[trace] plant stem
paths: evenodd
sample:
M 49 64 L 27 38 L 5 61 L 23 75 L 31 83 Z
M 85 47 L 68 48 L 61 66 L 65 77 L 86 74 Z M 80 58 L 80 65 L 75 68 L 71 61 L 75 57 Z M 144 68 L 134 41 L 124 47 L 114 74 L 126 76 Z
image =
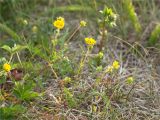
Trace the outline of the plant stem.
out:
M 81 71 L 82 71 L 87 58 L 90 50 L 89 47 L 87 47 L 87 51 L 84 58 L 81 59 L 78 71 L 77 75 L 79 75 Z
M 77 32 L 80 28 L 82 26 L 79 25 L 76 29 L 66 41 L 67 42 L 69 42 L 71 38 L 76 34 L 74 33 L 78 33 Z
M 103 27 L 102 32 L 102 39 L 100 41 L 99 52 L 102 51 L 102 50 L 104 46 L 105 34 L 105 27 Z
M 9 62 L 10 63 L 13 57 L 13 54 L 11 54 L 11 56 Z
M 23 67 L 21 60 L 19 56 L 18 52 L 16 52 L 17 57 L 19 62 L 20 62 L 21 66 Z
M 55 36 L 55 41 L 57 39 L 60 34 L 60 30 L 58 28 L 57 31 L 55 32 L 57 32 Z
M 51 64 L 48 62 L 48 64 L 51 69 L 51 70 L 56 78 L 57 80 L 58 78 L 58 77 Z
M 138 83 L 138 82 L 134 84 L 130 90 L 127 95 L 126 100 L 127 101 L 129 96 L 131 92 Z

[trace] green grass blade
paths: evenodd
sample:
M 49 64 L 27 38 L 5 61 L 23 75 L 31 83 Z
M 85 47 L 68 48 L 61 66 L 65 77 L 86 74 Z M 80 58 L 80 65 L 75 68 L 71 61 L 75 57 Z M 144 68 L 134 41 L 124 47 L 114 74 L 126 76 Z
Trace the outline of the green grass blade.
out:
M 141 25 L 140 23 L 137 15 L 135 11 L 135 7 L 133 5 L 131 0 L 123 0 L 124 8 L 125 11 L 128 15 L 128 17 L 132 23 L 136 32 L 138 33 L 141 32 L 141 28 L 142 30 Z
M 149 46 L 153 46 L 157 44 L 155 43 L 157 43 L 159 38 L 160 38 L 160 24 L 159 24 L 157 25 L 156 25 L 152 32 L 150 37 L 148 43 Z
M 0 31 L 1 29 L 4 33 L 5 32 L 11 36 L 14 40 L 19 41 L 20 40 L 20 36 L 16 33 L 10 28 L 4 24 L 0 23 Z
M 87 6 L 73 5 L 68 5 L 70 6 L 65 6 L 54 8 L 51 10 L 55 12 L 56 11 L 57 12 L 61 12 L 65 11 L 69 12 L 73 12 L 86 11 L 90 11 L 93 9 L 91 7 Z

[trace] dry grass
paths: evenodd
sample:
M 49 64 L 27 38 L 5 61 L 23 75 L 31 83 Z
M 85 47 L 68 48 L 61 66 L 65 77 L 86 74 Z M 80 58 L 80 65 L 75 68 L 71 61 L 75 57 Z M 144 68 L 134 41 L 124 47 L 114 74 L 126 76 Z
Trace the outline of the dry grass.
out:
M 112 38 L 114 42 L 110 42 L 107 46 L 107 50 L 104 57 L 103 62 L 108 64 L 112 61 L 116 59 L 116 60 L 120 61 L 121 67 L 116 77 L 111 79 L 109 82 L 109 77 L 107 73 L 99 85 L 95 86 L 96 76 L 101 75 L 98 73 L 95 75 L 86 68 L 84 70 L 80 78 L 74 77 L 74 81 L 79 81 L 74 85 L 69 87 L 70 90 L 72 90 L 74 96 L 81 96 L 80 102 L 73 108 L 69 108 L 64 99 L 60 99 L 62 96 L 62 89 L 60 85 L 59 80 L 52 79 L 48 80 L 46 87 L 45 93 L 45 97 L 41 100 L 32 106 L 28 112 L 29 113 L 24 115 L 35 120 L 47 120 L 51 119 L 60 120 L 64 119 L 71 120 L 98 120 L 96 119 L 127 120 L 129 119 L 134 120 L 159 120 L 160 116 L 160 111 L 159 84 L 160 86 L 159 80 L 159 76 L 156 72 L 153 61 L 154 58 L 149 57 L 144 55 L 141 57 L 137 54 L 133 53 L 133 45 L 131 46 L 115 38 Z M 126 84 L 125 79 L 129 76 L 133 76 L 135 79 L 135 84 L 131 85 Z M 103 110 L 106 105 L 104 98 L 109 96 L 110 102 L 105 110 Z M 95 112 L 92 107 L 93 105 L 96 106 Z M 101 97 L 96 98 L 96 95 L 98 95 Z M 76 44 L 74 41 L 70 44 Z M 116 84 L 118 87 L 116 88 Z

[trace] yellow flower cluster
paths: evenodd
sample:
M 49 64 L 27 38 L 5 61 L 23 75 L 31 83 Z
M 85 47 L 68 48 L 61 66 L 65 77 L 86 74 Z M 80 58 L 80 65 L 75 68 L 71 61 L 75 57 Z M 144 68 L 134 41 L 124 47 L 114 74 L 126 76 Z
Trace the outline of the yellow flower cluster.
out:
M 119 62 L 115 60 L 110 67 L 109 65 L 108 68 L 107 67 L 106 72 L 110 73 L 114 70 L 118 70 L 120 67 Z
M 87 23 L 86 22 L 82 20 L 81 22 L 80 20 L 80 25 L 81 27 L 85 27 Z
M 12 69 L 11 68 L 10 64 L 6 63 L 3 65 L 3 69 L 7 72 L 8 72 Z
M 88 45 L 92 46 L 96 44 L 96 40 L 92 38 L 85 38 L 85 43 Z
M 112 65 L 114 69 L 117 69 L 115 70 L 119 69 L 120 66 L 118 61 L 115 60 Z
M 63 29 L 65 24 L 65 21 L 63 17 L 59 17 L 53 22 L 53 26 L 57 28 L 58 29 Z

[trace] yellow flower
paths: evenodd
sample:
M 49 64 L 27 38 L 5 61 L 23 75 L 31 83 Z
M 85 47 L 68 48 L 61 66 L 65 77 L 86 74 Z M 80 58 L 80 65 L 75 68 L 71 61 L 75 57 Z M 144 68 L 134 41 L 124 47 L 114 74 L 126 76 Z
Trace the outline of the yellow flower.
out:
M 63 17 L 59 17 L 53 22 L 53 26 L 57 28 L 58 29 L 63 29 L 65 24 L 64 18 Z
M 33 26 L 32 28 L 32 32 L 35 33 L 37 33 L 38 29 L 37 26 Z
M 3 69 L 7 72 L 8 72 L 12 69 L 11 68 L 10 64 L 6 63 L 3 65 Z
M 118 61 L 115 60 L 112 65 L 114 69 L 119 69 L 120 66 Z
M 85 38 L 85 43 L 88 45 L 92 46 L 96 44 L 96 40 L 92 38 Z
M 81 27 L 85 27 L 87 23 L 86 22 L 82 20 L 81 22 L 80 20 L 80 25 Z
M 108 66 L 108 68 L 106 70 L 107 73 L 111 73 L 113 70 L 113 66 Z
M 93 105 L 92 106 L 92 111 L 95 112 L 97 111 L 97 106 Z
M 126 81 L 128 84 L 132 84 L 134 81 L 133 77 L 128 77 Z

